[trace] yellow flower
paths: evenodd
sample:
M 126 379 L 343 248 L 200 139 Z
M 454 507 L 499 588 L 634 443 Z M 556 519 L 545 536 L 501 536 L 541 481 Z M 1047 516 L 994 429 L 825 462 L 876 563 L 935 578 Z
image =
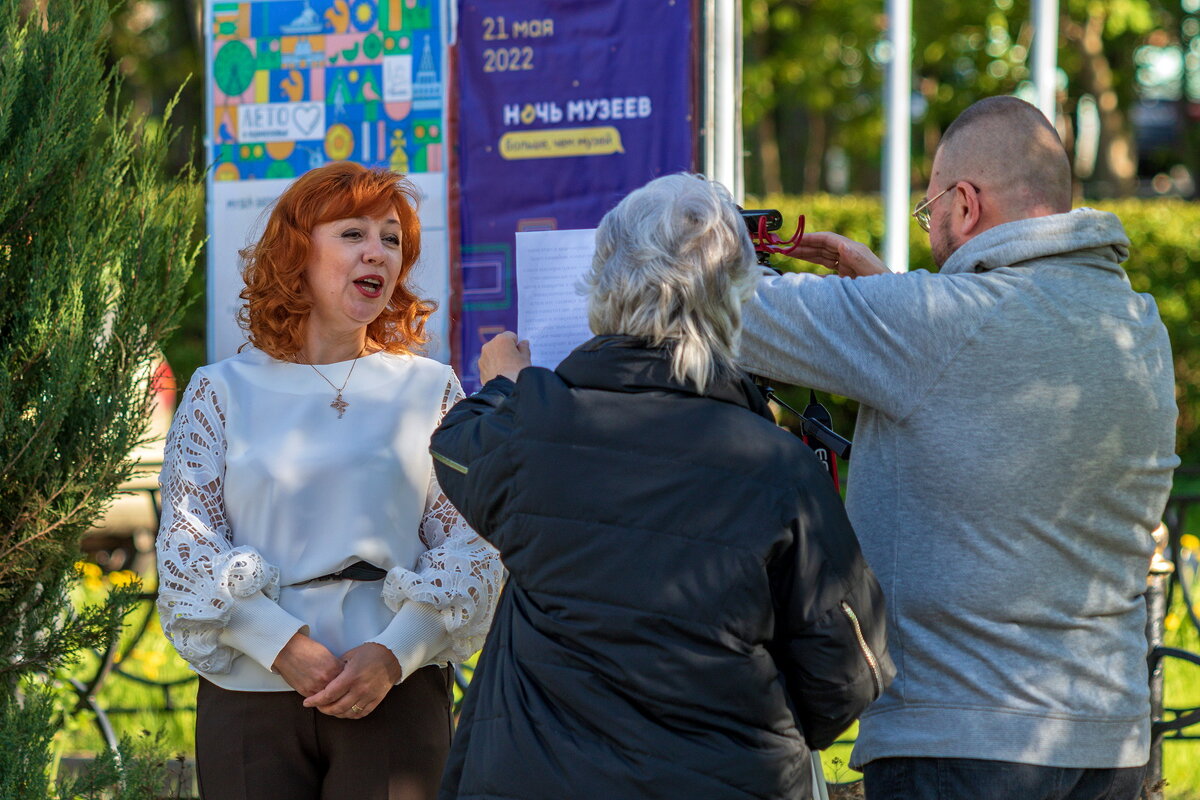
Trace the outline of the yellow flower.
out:
M 103 588 L 102 574 L 102 570 L 99 565 L 92 562 L 80 560 L 75 563 L 75 567 L 81 579 L 81 583 L 84 589 L 88 591 L 97 591 Z
M 1180 536 L 1180 544 L 1182 548 L 1193 550 L 1193 551 L 1200 550 L 1200 537 L 1189 533 Z
M 143 676 L 152 680 L 158 680 L 162 668 L 167 662 L 167 657 L 165 653 L 140 648 L 136 648 L 129 654 L 129 660 L 134 662 L 138 665 Z
M 121 587 L 130 585 L 140 580 L 139 576 L 134 572 L 130 570 L 122 570 L 110 573 L 108 579 L 114 587 Z

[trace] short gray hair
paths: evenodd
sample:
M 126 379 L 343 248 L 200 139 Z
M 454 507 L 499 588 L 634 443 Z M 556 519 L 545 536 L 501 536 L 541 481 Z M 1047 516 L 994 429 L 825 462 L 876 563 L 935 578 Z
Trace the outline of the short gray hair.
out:
M 589 325 L 596 335 L 618 334 L 644 337 L 652 347 L 669 346 L 672 350 L 672 374 L 678 380 L 691 382 L 702 393 L 718 372 L 735 370 L 741 330 L 741 304 L 754 294 L 757 273 L 754 248 L 735 202 L 723 186 L 697 175 L 675 174 L 656 179 L 625 197 L 599 224 L 592 268 L 585 278 L 589 299 Z

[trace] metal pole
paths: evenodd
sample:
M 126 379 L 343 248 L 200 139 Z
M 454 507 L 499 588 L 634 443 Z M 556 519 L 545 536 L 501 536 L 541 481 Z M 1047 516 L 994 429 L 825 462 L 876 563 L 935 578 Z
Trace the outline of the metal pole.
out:
M 742 156 L 741 103 L 742 57 L 740 3 L 736 0 L 705 0 L 701 22 L 702 34 L 701 105 L 702 169 L 707 176 L 725 185 L 738 202 L 742 202 L 744 187 Z
M 216 316 L 218 305 L 215 283 L 216 258 L 212 245 L 215 233 L 214 168 L 205 170 L 205 210 L 206 240 L 208 244 L 205 248 L 206 313 L 205 338 L 206 364 L 218 360 L 216 350 Z M 214 116 L 213 92 L 210 83 L 213 72 L 214 49 L 212 45 L 214 25 L 213 0 L 203 0 L 203 34 L 199 43 L 205 57 L 204 112 L 203 140 L 205 149 L 205 164 L 215 165 L 215 143 L 212 136 Z
M 1033 73 L 1037 99 L 1036 105 L 1053 125 L 1057 126 L 1057 59 L 1059 12 L 1059 0 L 1033 0 L 1032 9 L 1034 35 L 1033 40 Z
M 813 790 L 812 794 L 813 800 L 830 800 L 827 781 L 824 774 L 820 751 L 812 751 L 810 754 L 812 767 L 813 779 Z
M 1160 525 L 1152 534 L 1156 546 L 1148 574 L 1146 595 L 1147 611 L 1146 635 L 1150 651 L 1163 645 L 1164 622 L 1169 602 L 1166 591 L 1175 565 L 1163 555 L 1168 541 L 1168 531 L 1165 525 Z M 1162 780 L 1163 756 L 1161 738 L 1152 738 L 1150 754 L 1141 796 L 1142 800 L 1163 800 Z M 1161 662 L 1156 662 L 1150 676 L 1151 722 L 1156 723 L 1163 719 L 1163 673 Z
M 885 106 L 886 122 L 883 186 L 885 213 L 884 263 L 894 272 L 906 272 L 908 268 L 909 234 L 909 205 L 911 188 L 910 167 L 911 103 L 911 0 L 887 0 L 888 42 Z

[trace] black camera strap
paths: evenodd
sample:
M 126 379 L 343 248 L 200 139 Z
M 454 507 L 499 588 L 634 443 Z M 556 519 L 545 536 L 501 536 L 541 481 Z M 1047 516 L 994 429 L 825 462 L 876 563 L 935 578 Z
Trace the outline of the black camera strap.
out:
M 809 403 L 802 414 L 780 398 L 771 386 L 760 383 L 760 387 L 768 400 L 776 403 L 799 418 L 801 425 L 800 439 L 812 449 L 827 471 L 836 488 L 841 489 L 837 463 L 838 459 L 849 461 L 852 448 L 852 442 L 836 433 L 832 428 L 832 418 L 827 409 L 818 402 L 814 391 L 810 389 Z

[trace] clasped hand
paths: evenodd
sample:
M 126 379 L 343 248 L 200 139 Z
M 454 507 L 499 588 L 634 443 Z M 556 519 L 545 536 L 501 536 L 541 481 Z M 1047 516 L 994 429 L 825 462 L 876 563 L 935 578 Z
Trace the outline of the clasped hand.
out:
M 302 633 L 296 633 L 275 659 L 274 668 L 292 688 L 305 697 L 304 707 L 313 707 L 330 716 L 352 719 L 362 718 L 371 712 L 402 677 L 402 670 L 394 654 L 383 645 L 369 642 L 347 651 L 340 659 L 323 645 Z

